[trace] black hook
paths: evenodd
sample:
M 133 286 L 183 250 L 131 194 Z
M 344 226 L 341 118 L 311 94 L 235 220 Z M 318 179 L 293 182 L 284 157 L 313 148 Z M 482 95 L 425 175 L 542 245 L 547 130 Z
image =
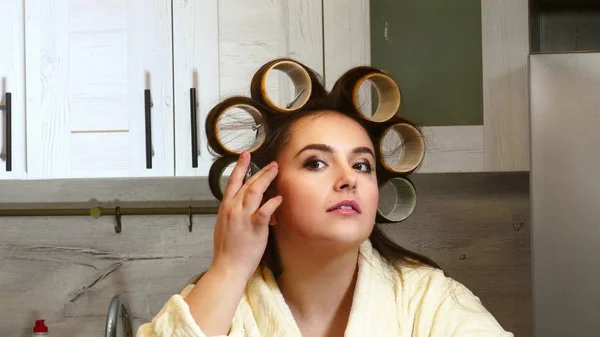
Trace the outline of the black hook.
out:
M 121 221 L 121 217 L 120 208 L 118 205 L 115 210 L 116 226 L 114 227 L 116 233 L 120 233 L 122 229 Z
M 189 231 L 191 234 L 193 227 L 193 217 L 192 208 L 193 207 L 189 206 Z

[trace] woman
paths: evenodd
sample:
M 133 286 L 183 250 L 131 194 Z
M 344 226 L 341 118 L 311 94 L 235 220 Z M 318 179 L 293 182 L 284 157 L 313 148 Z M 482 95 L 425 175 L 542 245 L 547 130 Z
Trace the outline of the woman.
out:
M 386 123 L 375 123 L 357 113 L 352 98 L 357 76 L 366 72 L 382 72 L 370 67 L 355 68 L 340 78 L 330 93 L 326 92 L 313 72 L 300 63 L 312 80 L 311 95 L 299 110 L 277 114 L 259 95 L 257 76 L 253 79 L 253 100 L 264 116 L 265 139 L 262 145 L 251 153 L 245 152 L 241 154 L 225 188 L 214 231 L 214 254 L 211 266 L 198 281 L 170 299 L 152 321 L 140 327 L 137 337 L 232 336 L 262 337 L 273 336 L 510 336 L 467 288 L 446 276 L 433 261 L 397 246 L 375 226 L 381 180 L 386 173 L 382 168 L 378 141 L 384 126 L 399 120 L 396 116 Z M 263 168 L 246 181 L 245 176 L 251 161 Z M 227 100 L 220 104 L 233 104 Z

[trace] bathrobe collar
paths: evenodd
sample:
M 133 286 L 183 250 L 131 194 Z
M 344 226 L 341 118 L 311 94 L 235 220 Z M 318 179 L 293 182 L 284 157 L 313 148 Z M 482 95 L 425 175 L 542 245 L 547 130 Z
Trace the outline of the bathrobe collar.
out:
M 347 327 L 345 333 L 345 337 L 372 336 L 399 336 L 399 327 L 396 296 L 396 288 L 398 277 L 395 269 L 384 260 L 372 246 L 371 242 L 367 240 L 360 247 L 357 281 L 353 297 L 353 301 Z M 270 269 L 263 265 L 249 281 L 247 289 L 248 300 L 255 317 L 262 336 L 278 336 L 301 337 L 300 331 Z

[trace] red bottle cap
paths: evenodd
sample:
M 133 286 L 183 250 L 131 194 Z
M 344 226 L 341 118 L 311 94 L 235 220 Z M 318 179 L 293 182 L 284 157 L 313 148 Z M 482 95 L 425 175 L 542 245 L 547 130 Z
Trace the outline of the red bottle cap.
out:
M 47 327 L 44 323 L 45 320 L 36 320 L 33 330 L 34 333 L 46 333 L 48 332 L 48 328 Z

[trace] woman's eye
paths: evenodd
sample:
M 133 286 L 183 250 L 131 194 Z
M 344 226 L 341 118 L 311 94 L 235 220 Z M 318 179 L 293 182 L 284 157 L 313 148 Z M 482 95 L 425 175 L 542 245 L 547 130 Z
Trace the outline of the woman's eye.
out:
M 372 171 L 372 167 L 370 163 L 366 162 L 363 162 L 355 164 L 355 168 L 363 172 L 370 172 Z
M 323 161 L 319 160 L 310 160 L 306 162 L 304 166 L 309 169 L 312 170 L 317 170 L 321 169 L 325 167 L 325 163 Z

